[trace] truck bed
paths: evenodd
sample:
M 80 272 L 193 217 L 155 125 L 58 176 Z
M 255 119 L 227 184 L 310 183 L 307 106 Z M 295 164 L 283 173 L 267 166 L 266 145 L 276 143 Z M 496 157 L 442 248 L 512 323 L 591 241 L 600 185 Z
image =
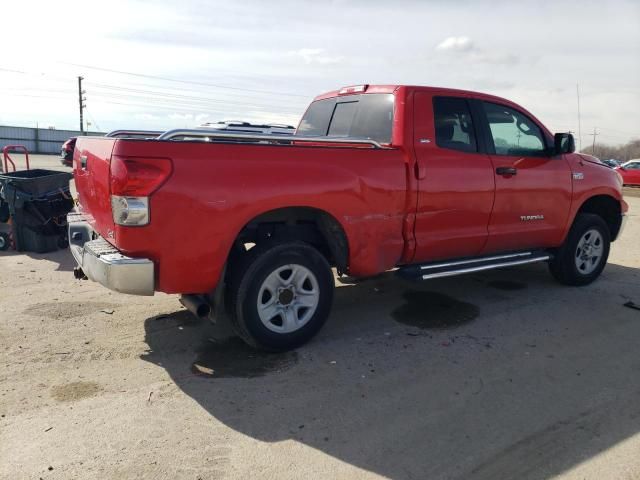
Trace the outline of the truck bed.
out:
M 250 139 L 234 134 L 215 134 L 221 138 L 215 141 L 188 140 L 194 131 L 182 131 L 186 141 L 84 137 L 78 138 L 74 158 L 74 167 L 81 211 L 98 234 L 128 256 L 151 258 L 156 265 L 156 289 L 168 293 L 200 292 L 212 290 L 219 278 L 222 266 L 215 258 L 226 258 L 236 234 L 257 214 L 292 206 L 320 209 L 333 215 L 348 235 L 358 229 L 361 241 L 352 247 L 351 268 L 357 274 L 369 274 L 392 267 L 401 259 L 404 245 L 402 230 L 409 200 L 407 154 L 400 148 L 385 148 L 375 142 L 340 139 L 297 139 L 260 136 Z M 114 158 L 170 159 L 173 169 L 170 177 L 150 198 L 151 222 L 144 227 L 125 227 L 114 224 L 109 201 L 110 161 Z M 195 270 L 201 270 L 200 275 L 189 275 Z M 162 255 L 169 249 L 172 255 Z

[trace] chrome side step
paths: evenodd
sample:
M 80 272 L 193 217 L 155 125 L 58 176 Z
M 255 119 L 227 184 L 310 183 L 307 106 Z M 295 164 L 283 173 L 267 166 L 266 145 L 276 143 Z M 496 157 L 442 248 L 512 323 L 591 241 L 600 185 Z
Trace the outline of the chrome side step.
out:
M 436 262 L 419 265 L 414 265 L 403 267 L 398 270 L 399 275 L 408 279 L 415 280 L 423 280 L 448 277 L 457 275 L 526 264 L 538 262 L 547 261 L 551 259 L 551 254 L 545 251 L 527 251 L 480 257 L 475 257 L 443 262 Z

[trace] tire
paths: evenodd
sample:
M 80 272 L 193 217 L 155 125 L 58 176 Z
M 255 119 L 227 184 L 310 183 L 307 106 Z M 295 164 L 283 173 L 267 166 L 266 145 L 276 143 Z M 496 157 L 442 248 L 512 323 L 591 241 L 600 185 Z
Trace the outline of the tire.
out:
M 1 198 L 0 201 L 0 223 L 6 223 L 9 221 L 10 217 L 9 205 L 5 202 L 3 202 Z
M 233 328 L 244 341 L 255 348 L 271 351 L 285 351 L 297 348 L 311 339 L 321 328 L 328 318 L 333 300 L 334 278 L 327 260 L 314 248 L 302 242 L 287 242 L 254 247 L 231 265 L 228 281 L 227 303 Z
M 5 251 L 9 249 L 10 243 L 10 239 L 9 235 L 3 232 L 1 233 L 0 234 L 0 251 Z
M 58 237 L 57 243 L 58 249 L 65 249 L 69 247 L 69 244 L 68 239 L 66 234 L 63 234 Z
M 592 283 L 601 273 L 606 265 L 610 248 L 610 234 L 607 224 L 600 216 L 592 214 L 579 214 L 575 220 L 564 243 L 557 251 L 553 259 L 549 264 L 551 274 L 561 283 L 573 286 L 582 286 Z

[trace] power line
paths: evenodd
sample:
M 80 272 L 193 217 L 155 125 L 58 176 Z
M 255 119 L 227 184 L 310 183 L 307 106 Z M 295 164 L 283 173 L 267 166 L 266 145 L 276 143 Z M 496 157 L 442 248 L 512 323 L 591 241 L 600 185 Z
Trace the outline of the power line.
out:
M 114 101 L 113 96 L 88 93 L 90 94 L 93 105 L 117 105 L 133 107 L 141 107 L 148 110 L 162 110 L 176 112 L 180 111 L 202 113 L 210 113 L 215 112 L 224 114 L 229 113 L 227 109 L 220 109 L 221 105 L 194 104 L 178 103 L 157 102 L 149 103 L 139 103 L 127 101 Z M 46 99 L 59 102 L 70 102 L 74 100 L 74 94 L 70 94 L 66 96 L 36 95 L 24 94 L 12 94 L 12 96 L 19 97 Z M 281 111 L 266 111 L 263 113 L 271 113 L 281 115 L 295 115 L 300 114 L 303 112 Z M 125 97 L 123 98 L 116 98 L 116 100 L 125 100 L 133 97 Z
M 72 100 L 75 98 L 73 93 L 69 96 L 62 96 L 40 95 L 18 94 L 12 94 L 11 97 L 20 97 L 35 98 L 39 98 L 55 100 L 62 100 L 67 101 Z M 0 92 L 0 96 L 2 95 Z
M 615 131 L 616 132 L 625 134 L 630 135 L 640 136 L 640 131 L 630 132 L 630 131 L 615 129 L 604 127 L 597 127 L 601 130 L 605 130 L 613 132 Z
M 151 105 L 148 103 L 144 104 L 140 103 L 121 101 L 114 101 L 108 98 L 101 100 L 102 97 L 98 97 L 91 95 L 92 104 L 117 105 L 137 107 L 142 107 L 148 110 L 153 109 L 167 110 L 175 112 L 183 111 L 190 112 L 209 113 L 213 112 L 224 113 L 228 113 L 228 111 L 224 109 L 220 109 L 219 106 L 212 107 L 192 105 L 155 103 Z M 286 114 L 289 112 L 266 112 L 265 113 Z
M 224 85 L 210 83 L 176 79 L 174 78 L 130 72 L 86 65 L 64 62 L 61 63 L 77 67 L 106 72 L 143 78 L 147 78 L 152 79 L 171 82 L 187 84 L 204 86 L 216 88 L 247 92 L 258 93 L 296 97 L 309 98 L 309 95 L 279 92 L 257 89 L 252 89 L 240 87 L 235 87 Z
M 99 83 L 95 83 L 89 80 L 89 84 L 112 88 L 122 88 L 141 89 L 159 91 L 162 93 L 173 94 L 177 92 L 193 95 L 198 95 L 207 94 L 217 96 L 227 101 L 230 97 L 234 100 L 238 100 L 249 99 L 253 100 L 265 98 L 263 94 L 257 94 L 245 92 L 240 92 L 218 91 L 214 90 L 209 87 L 189 87 L 174 85 L 164 85 L 135 82 L 118 82 L 118 86 L 111 84 Z M 287 100 L 302 102 L 306 104 L 307 100 L 297 99 L 299 100 Z M 305 97 L 308 99 L 312 97 Z
M 297 112 L 303 109 L 302 103 L 299 109 L 292 104 L 282 105 L 265 104 L 259 101 L 241 101 L 225 100 L 202 96 L 190 96 L 145 90 L 106 86 L 99 87 L 95 90 L 83 79 L 83 90 L 93 98 L 99 97 L 105 99 L 115 98 L 145 100 L 153 100 L 147 106 L 152 107 L 160 103 L 169 103 L 177 107 L 191 106 L 226 105 L 246 108 L 263 109 L 269 109 L 275 112 Z M 11 96 L 19 96 L 35 98 L 63 98 L 64 94 L 73 98 L 77 98 L 77 93 L 69 89 L 41 88 L 6 88 L 2 91 L 6 93 L 9 89 L 20 93 L 11 93 Z M 41 93 L 54 95 L 37 95 Z M 133 94 L 127 94 L 130 90 Z M 109 90 L 117 92 L 123 93 L 115 93 Z
M 206 109 L 226 107 L 227 103 L 223 102 L 195 101 L 164 99 L 159 99 L 140 96 L 113 94 L 106 94 L 99 92 L 93 92 L 89 91 L 92 100 L 101 99 L 107 102 L 111 103 L 112 99 L 127 100 L 148 101 L 143 106 L 152 109 L 161 106 L 167 106 L 176 109 L 184 108 L 197 109 Z M 267 106 L 256 104 L 257 105 L 247 104 L 242 106 L 244 109 L 269 110 L 275 113 L 295 113 L 294 109 L 290 109 L 282 106 L 271 108 Z M 225 111 L 230 110 L 227 108 L 219 111 Z
M 215 104 L 215 103 L 245 107 L 256 108 L 267 108 L 272 110 L 283 111 L 289 113 L 297 112 L 298 109 L 292 105 L 283 106 L 263 103 L 261 100 L 245 95 L 233 100 L 199 96 L 191 96 L 153 90 L 140 89 L 117 86 L 101 83 L 94 83 L 89 81 L 88 84 L 93 85 L 101 89 L 146 94 L 144 95 L 132 95 L 128 98 L 148 99 L 158 97 L 164 100 L 180 100 L 183 104 L 177 106 L 180 108 L 187 106 L 192 109 L 191 101 L 196 101 L 198 105 Z M 0 67 L 0 71 L 34 76 L 38 77 L 45 76 L 52 78 L 63 78 L 46 72 L 38 73 Z M 193 83 L 197 85 L 207 86 L 211 84 L 202 84 L 199 82 L 191 82 L 174 79 L 168 79 L 171 81 L 185 83 Z M 46 88 L 39 91 L 46 91 L 67 93 L 67 90 Z M 253 93 L 258 93 L 263 91 L 237 88 L 238 91 L 249 91 Z M 197 94 L 199 91 L 181 89 L 178 91 L 183 91 Z M 156 85 L 152 85 L 151 88 L 170 88 Z M 156 78 L 152 76 L 140 74 L 134 74 L 146 77 Z M 68 82 L 71 78 L 67 77 L 64 81 Z M 300 106 L 300 110 L 304 107 L 301 101 Z M 225 95 L 238 95 L 233 93 L 229 93 Z M 117 98 L 125 98 L 123 95 Z M 175 87 L 171 87 L 174 92 Z M 244 101 L 239 98 L 247 99 Z M 38 96 L 32 96 L 34 99 Z M 127 74 L 130 72 L 123 72 Z
M 46 72 L 30 72 L 19 70 L 0 67 L 0 71 L 10 73 L 15 73 L 25 75 L 29 75 L 39 77 L 46 76 L 50 78 L 60 82 L 62 81 L 67 82 L 75 77 L 69 76 L 62 76 L 53 74 Z
M 96 125 L 95 126 L 97 130 L 98 131 L 100 131 L 101 130 L 99 126 L 95 120 L 94 118 L 89 111 L 85 108 L 85 110 L 90 119 L 91 119 L 92 125 Z
M 296 108 L 290 105 L 285 106 L 281 104 L 277 105 L 263 103 L 258 100 L 249 101 L 238 101 L 201 96 L 193 96 L 149 90 L 137 89 L 99 84 L 92 83 L 88 85 L 94 85 L 96 90 L 91 89 L 103 95 L 108 95 L 116 97 L 133 97 L 137 98 L 169 100 L 189 102 L 223 104 L 227 105 L 248 106 L 252 107 L 281 108 L 291 109 Z M 125 93 L 112 93 L 114 92 L 125 92 Z M 126 92 L 131 92 L 127 95 Z

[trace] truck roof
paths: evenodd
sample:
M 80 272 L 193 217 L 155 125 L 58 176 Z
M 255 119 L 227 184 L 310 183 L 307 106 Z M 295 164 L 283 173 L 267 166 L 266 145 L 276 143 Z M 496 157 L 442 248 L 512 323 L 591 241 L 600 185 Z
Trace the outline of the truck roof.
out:
M 471 95 L 477 98 L 481 98 L 489 100 L 498 100 L 502 103 L 516 105 L 515 103 L 507 99 L 493 95 L 469 90 L 458 89 L 442 87 L 411 85 L 371 85 L 363 84 L 361 85 L 347 86 L 340 89 L 331 91 L 321 94 L 314 98 L 314 101 L 345 95 L 356 94 L 393 93 L 401 88 L 423 91 L 456 94 Z
M 373 85 L 363 84 L 361 85 L 345 86 L 340 89 L 324 93 L 314 98 L 314 101 L 326 99 L 341 96 L 345 96 L 355 94 L 375 94 L 394 93 L 399 90 L 403 89 L 435 93 L 446 95 L 453 95 L 470 96 L 480 99 L 500 103 L 522 111 L 542 125 L 544 130 L 551 136 L 550 132 L 539 119 L 524 107 L 508 99 L 494 95 L 468 90 L 441 87 L 412 85 Z

